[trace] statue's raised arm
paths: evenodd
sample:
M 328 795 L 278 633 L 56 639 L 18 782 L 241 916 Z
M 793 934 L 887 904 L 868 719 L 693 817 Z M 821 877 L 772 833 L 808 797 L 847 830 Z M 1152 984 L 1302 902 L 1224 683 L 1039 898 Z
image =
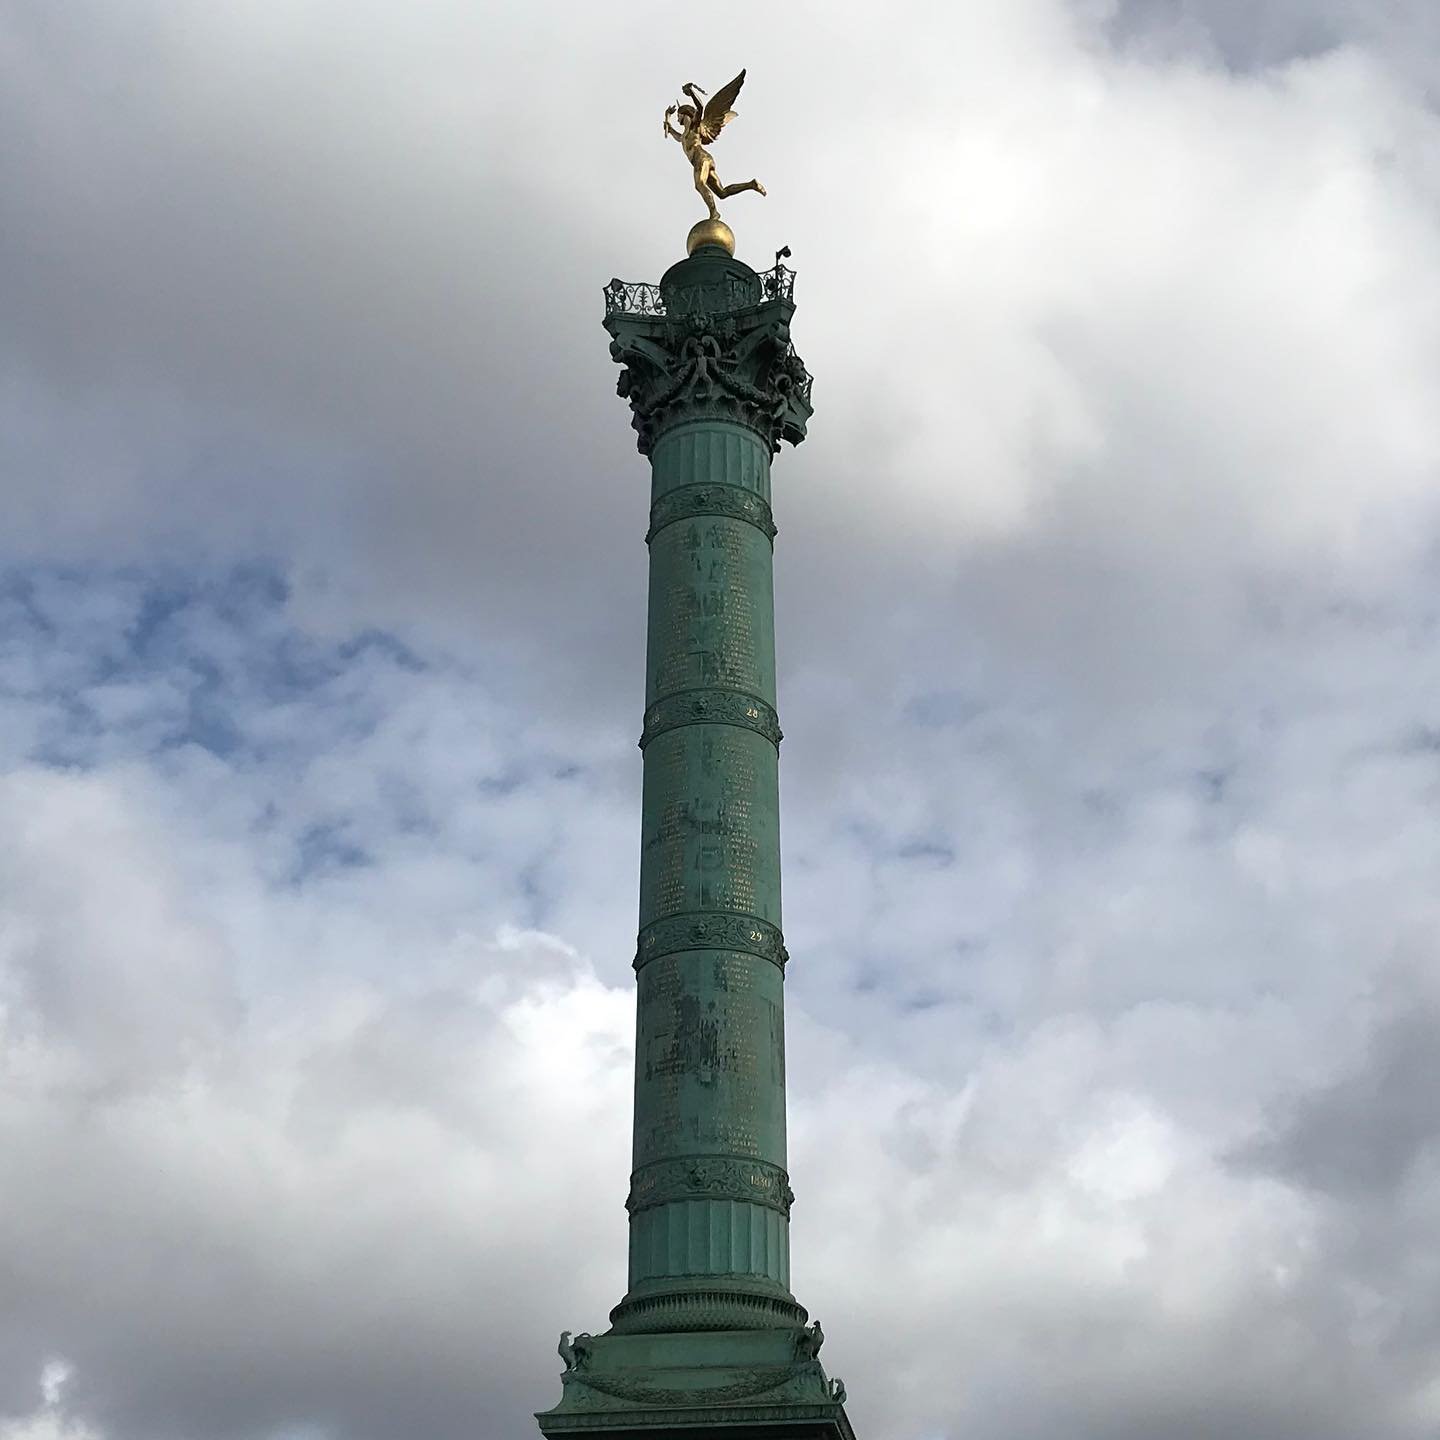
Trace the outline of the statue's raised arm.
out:
M 719 222 L 716 200 L 749 190 L 765 195 L 765 188 L 755 178 L 727 186 L 720 181 L 712 158 L 705 146 L 715 141 L 728 123 L 736 118 L 736 112 L 731 108 L 743 85 L 747 73 L 743 70 L 705 102 L 705 92 L 689 81 L 681 88 L 688 101 L 667 110 L 665 129 L 667 136 L 678 139 L 692 168 L 694 186 L 705 204 L 711 221 Z M 671 113 L 678 118 L 681 128 L 678 134 L 670 125 Z

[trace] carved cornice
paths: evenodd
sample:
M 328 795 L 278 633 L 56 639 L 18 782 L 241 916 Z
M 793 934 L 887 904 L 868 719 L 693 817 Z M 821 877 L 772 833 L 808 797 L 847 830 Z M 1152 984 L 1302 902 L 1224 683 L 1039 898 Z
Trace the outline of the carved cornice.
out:
M 795 1197 L 785 1171 L 779 1166 L 757 1160 L 741 1160 L 725 1157 L 696 1157 L 664 1160 L 644 1166 L 634 1172 L 626 1208 L 631 1214 L 676 1201 L 700 1198 L 733 1199 L 766 1206 L 788 1217 Z
M 759 529 L 772 541 L 777 533 L 770 505 L 760 496 L 737 486 L 705 483 L 680 487 L 661 496 L 652 506 L 650 527 L 645 538 L 648 544 L 663 527 L 680 520 L 700 515 L 715 515 L 747 522 Z
M 659 735 L 676 728 L 693 724 L 712 723 L 733 725 L 757 733 L 778 747 L 783 737 L 775 710 L 764 701 L 746 692 L 710 688 L 683 692 L 662 698 L 646 710 L 642 725 L 642 735 L 638 743 L 642 750 Z
M 681 317 L 614 313 L 604 322 L 612 337 L 611 358 L 622 367 L 616 393 L 630 402 L 640 452 L 649 454 L 659 433 L 682 421 L 711 418 L 742 424 L 758 433 L 774 453 L 783 439 L 798 445 L 812 411 L 811 378 L 789 341 L 790 304 L 773 301 L 729 314 L 696 313 Z
M 647 925 L 639 932 L 634 968 L 638 971 L 651 961 L 664 955 L 691 949 L 714 949 L 739 950 L 769 961 L 782 969 L 789 957 L 779 928 L 755 917 L 731 912 L 693 913 L 664 917 Z

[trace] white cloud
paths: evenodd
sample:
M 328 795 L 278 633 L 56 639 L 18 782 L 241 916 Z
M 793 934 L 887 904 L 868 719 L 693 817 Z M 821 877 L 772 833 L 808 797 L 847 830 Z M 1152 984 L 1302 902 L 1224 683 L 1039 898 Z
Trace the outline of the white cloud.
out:
M 21 1416 L 0 1416 L 0 1440 L 101 1440 L 101 1433 L 86 1423 L 67 1415 L 65 1410 L 64 1393 L 74 1374 L 73 1366 L 61 1359 L 50 1359 L 43 1365 L 40 1375 L 41 1406 L 28 1414 Z
M 69 656 L 47 701 L 83 736 L 96 658 L 133 700 L 79 769 L 15 766 L 4 780 L 6 809 L 25 818 L 0 859 L 8 1073 L 0 1129 L 9 1163 L 0 1227 L 14 1238 L 0 1320 L 15 1415 L 50 1345 L 62 1339 L 112 1435 L 268 1434 L 305 1424 L 353 1436 L 469 1433 L 482 1413 L 517 1422 L 551 1396 L 551 1331 L 597 1324 L 622 1290 L 632 1001 L 624 952 L 595 956 L 585 927 L 621 842 L 587 843 L 614 802 L 603 766 L 566 783 L 569 857 L 539 911 L 576 917 L 562 931 L 523 922 L 524 885 L 555 838 L 534 816 L 553 804 L 539 750 L 485 683 L 440 659 L 311 638 L 292 624 L 304 605 L 235 587 L 170 584 L 173 613 L 115 673 L 112 637 L 155 600 L 95 585 L 68 620 L 65 589 L 39 578 L 49 641 Z M 1342 1436 L 1363 1409 L 1374 1432 L 1409 1439 L 1428 1384 L 1393 1313 L 1365 1298 L 1400 1256 L 1357 1256 L 1331 1221 L 1332 1199 L 1289 1162 L 1373 1111 L 1364 1087 L 1301 1112 L 1295 1141 L 1268 1141 L 1292 1096 L 1331 1070 L 1315 1038 L 1344 1021 L 1348 992 L 1313 951 L 1303 986 L 1292 958 L 1263 980 L 1255 933 L 1235 919 L 1227 869 L 1181 858 L 1205 812 L 1159 777 L 1135 831 L 1111 821 L 1071 844 L 1020 818 L 1029 803 L 991 737 L 985 811 L 1021 854 L 1016 911 L 976 917 L 945 898 L 956 867 L 896 843 L 917 827 L 960 856 L 966 842 L 944 788 L 873 813 L 868 866 L 814 834 L 828 810 L 801 826 L 802 896 L 856 891 L 878 984 L 850 990 L 848 911 L 792 927 L 791 1060 L 797 1292 L 824 1320 L 858 1420 L 905 1434 L 1036 1435 L 1071 1413 L 1081 1435 L 1135 1434 L 1192 1413 L 1257 1434 Z M 177 674 L 209 656 L 215 698 L 233 718 L 225 754 L 156 745 Z M 1324 848 L 1299 849 L 1294 786 L 1280 783 L 1245 797 L 1250 827 L 1275 835 L 1287 896 L 1329 873 Z M 363 861 L 295 868 L 295 849 L 322 816 L 342 817 Z M 1269 769 L 1303 761 L 1313 774 L 1353 747 L 1343 725 L 1318 750 L 1314 724 L 1275 738 Z M 1011 928 L 1048 903 L 1073 936 L 1059 952 Z M 1206 901 L 1245 949 L 1223 966 L 1197 921 Z M 281 653 L 307 678 L 267 704 L 260 662 Z M 1202 887 L 1193 916 L 1145 896 L 1182 880 Z M 1343 948 L 1341 894 L 1307 934 Z M 933 959 L 957 922 L 975 939 L 972 959 Z M 1223 857 L 1233 789 L 1200 831 Z M 1396 817 L 1400 791 L 1369 786 L 1375 821 Z M 453 729 L 464 715 L 486 717 L 473 746 Z M 1125 972 L 1123 947 L 1143 943 L 1150 964 Z M 389 799 L 391 774 L 418 777 L 404 800 Z M 905 990 L 925 985 L 937 998 L 912 1008 Z M 425 815 L 422 855 L 405 837 Z
M 575 952 L 541 934 L 503 933 L 495 944 L 460 944 L 445 956 L 392 952 L 393 985 L 296 975 L 286 988 L 237 1007 L 211 986 L 214 949 L 164 897 L 182 890 L 185 866 L 116 835 L 148 828 L 146 798 L 103 779 L 29 775 L 10 788 L 38 818 L 24 838 L 34 871 L 0 880 L 7 919 L 25 903 L 31 951 L 68 965 L 67 988 L 95 1007 L 83 1026 L 44 994 L 13 1006 L 1 1130 L 8 1160 L 3 1212 L 10 1276 L 2 1325 L 18 1359 L 46 1334 L 63 1332 L 118 1416 L 122 1431 L 247 1433 L 268 1407 L 226 1398 L 242 1374 L 285 1396 L 297 1418 L 334 1420 L 326 1393 L 352 1365 L 379 1366 L 366 1384 L 452 1404 L 457 1382 L 478 1406 L 472 1356 L 508 1353 L 533 1376 L 550 1321 L 521 1297 L 550 1300 L 576 1272 L 574 1245 L 610 1279 L 620 1233 L 611 1207 L 576 1206 L 575 1175 L 589 1169 L 622 1195 L 633 1011 L 630 994 L 602 986 Z M 76 933 L 69 911 L 87 909 L 102 864 L 111 925 Z M 228 1376 L 206 1380 L 205 1355 L 225 1354 Z M 131 815 L 128 827 L 92 825 L 96 811 Z M 236 890 L 255 886 L 255 870 L 232 878 Z M 22 968 L 11 951 L 3 968 L 11 982 Z M 26 883 L 44 870 L 56 877 L 45 889 Z M 567 1236 L 566 1249 L 541 1245 L 546 1234 Z M 581 1264 L 581 1292 L 599 1298 Z

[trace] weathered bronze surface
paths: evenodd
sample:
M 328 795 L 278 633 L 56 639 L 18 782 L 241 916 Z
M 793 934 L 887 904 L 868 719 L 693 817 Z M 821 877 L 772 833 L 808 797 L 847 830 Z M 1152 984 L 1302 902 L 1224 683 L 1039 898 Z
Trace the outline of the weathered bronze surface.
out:
M 683 1432 L 693 1440 L 852 1440 L 841 1383 L 826 1376 L 818 1357 L 824 1335 L 790 1291 L 789 1224 L 793 1193 L 787 1171 L 783 994 L 787 954 L 781 929 L 778 767 L 772 566 L 776 530 L 771 507 L 771 460 L 783 441 L 801 442 L 811 413 L 811 379 L 791 344 L 794 274 L 782 265 L 759 275 L 713 239 L 700 242 L 655 285 L 610 282 L 603 319 L 639 443 L 651 466 L 649 618 L 643 729 L 642 853 L 637 951 L 637 1025 L 628 1289 L 604 1334 L 562 1336 L 563 1392 L 559 1405 L 537 1416 L 547 1438 L 580 1433 L 609 1440 Z M 726 121 L 744 72 L 703 109 L 679 106 L 686 149 L 717 225 L 712 197 L 759 185 L 722 187 L 701 147 Z

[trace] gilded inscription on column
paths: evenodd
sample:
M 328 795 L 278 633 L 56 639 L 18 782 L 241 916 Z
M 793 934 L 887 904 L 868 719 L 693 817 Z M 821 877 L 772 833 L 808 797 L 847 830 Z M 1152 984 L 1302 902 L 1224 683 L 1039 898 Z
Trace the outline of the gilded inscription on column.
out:
M 636 1135 L 637 1150 L 645 1154 L 662 1150 L 679 1138 L 682 1132 L 681 1073 L 674 1060 L 679 1012 L 678 1001 L 683 989 L 676 965 L 662 962 L 652 967 L 642 981 L 639 998 L 642 1033 L 645 1037 L 638 1079 L 647 1097 L 646 1112 L 649 1122 L 647 1131 Z
M 746 580 L 747 527 L 732 521 L 672 527 L 658 538 L 654 561 L 671 577 L 662 590 L 665 617 L 659 654 L 652 656 L 656 696 L 695 685 L 719 685 L 741 689 L 767 689 L 766 679 L 757 668 L 754 597 Z
M 651 903 L 659 914 L 673 914 L 686 907 L 686 871 L 685 838 L 688 831 L 687 769 L 685 751 L 681 743 L 667 739 L 666 743 L 653 747 L 646 757 L 646 785 L 652 829 L 645 835 L 642 861 Z

